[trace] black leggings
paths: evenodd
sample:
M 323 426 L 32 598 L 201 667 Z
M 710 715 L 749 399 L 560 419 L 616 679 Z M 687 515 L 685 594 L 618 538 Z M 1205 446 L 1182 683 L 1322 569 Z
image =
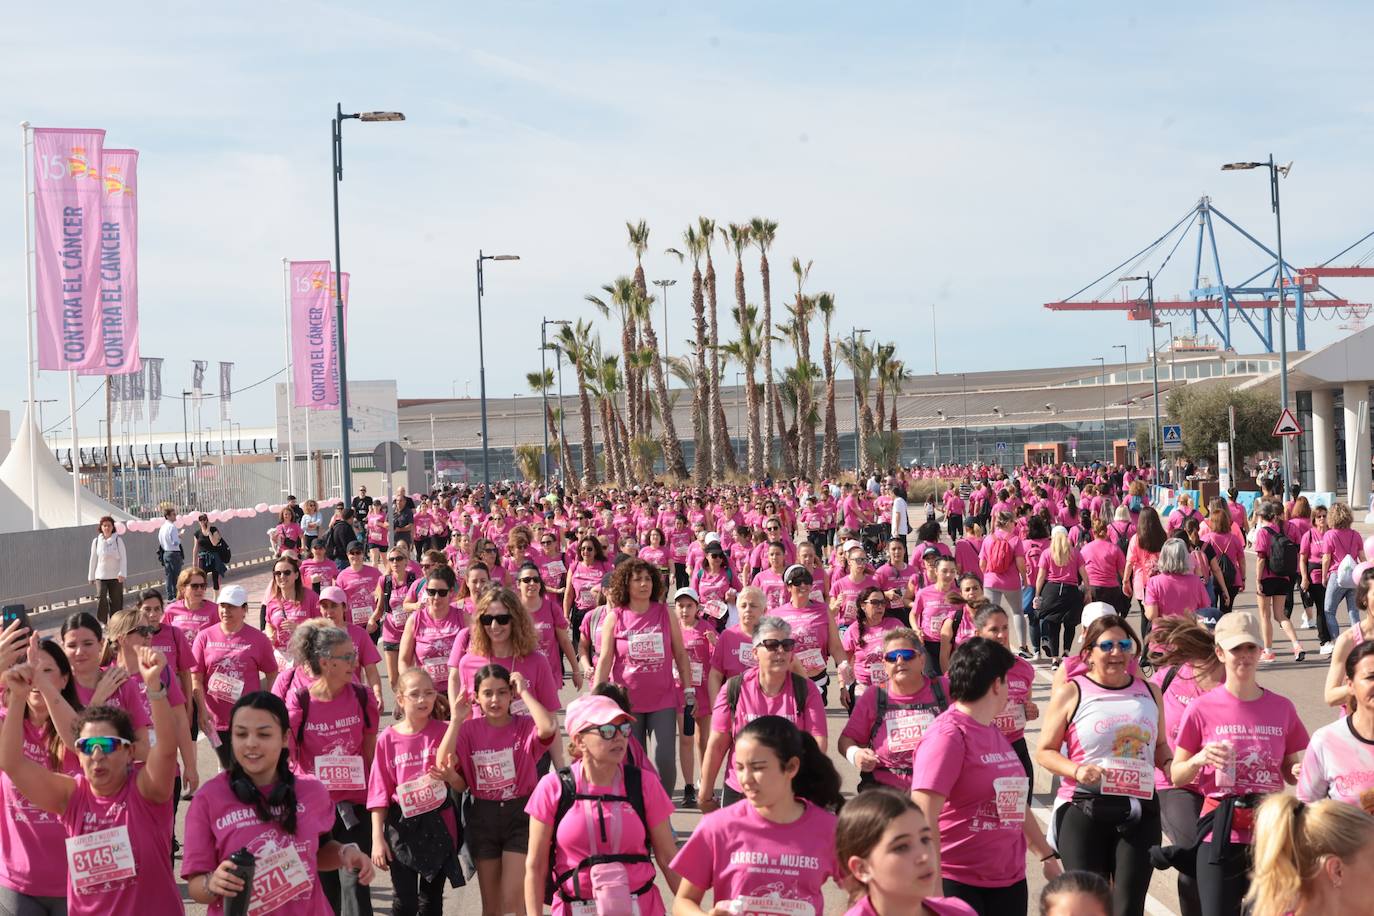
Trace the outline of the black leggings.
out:
M 319 872 L 319 880 L 332 911 L 336 914 L 341 913 L 341 900 L 344 893 L 351 895 L 357 907 L 349 911 L 357 916 L 373 916 L 373 912 L 370 888 L 358 882 L 356 873 L 343 869 Z M 352 809 L 359 822 L 352 829 L 345 827 L 337 810 L 330 836 L 341 843 L 355 843 L 363 853 L 370 857 L 372 852 L 371 814 L 364 806 L 355 804 Z
M 446 877 L 442 870 L 426 881 L 419 873 L 397 861 L 393 860 L 390 866 L 391 881 L 394 895 L 391 910 L 392 916 L 442 916 Z
M 1312 602 L 1311 616 L 1315 618 L 1315 622 L 1319 641 L 1322 644 L 1334 641 L 1335 636 L 1330 632 L 1324 611 L 1325 603 L 1325 584 L 1313 581 L 1308 589 L 1308 593 Z
M 968 904 L 980 916 L 1006 916 L 1006 914 L 1024 914 L 1028 912 L 1029 899 L 1027 883 L 1025 879 L 1007 887 L 983 887 L 965 884 L 948 878 L 942 878 L 944 896 L 957 898 Z
M 1059 657 L 1061 652 L 1060 634 L 1063 633 L 1063 651 L 1068 652 L 1081 617 L 1083 606 L 1083 596 L 1078 586 L 1062 583 L 1048 582 L 1041 591 L 1040 628 L 1040 644 L 1050 656 Z
M 1251 865 L 1251 846 L 1227 843 L 1227 850 L 1216 865 L 1211 863 L 1212 853 L 1210 841 L 1204 841 L 1198 849 L 1196 866 L 1198 895 L 1203 916 L 1233 916 L 1242 912 L 1241 904 L 1249 886 L 1249 872 Z
M 1187 847 L 1194 844 L 1203 801 L 1202 796 L 1187 789 L 1164 789 L 1158 791 L 1163 829 L 1172 845 Z M 1177 888 L 1181 916 L 1202 916 L 1196 877 L 1179 870 L 1177 874 Z M 1204 849 L 1199 851 L 1199 855 L 1207 854 Z
M 1161 820 L 1158 800 L 1141 800 L 1141 819 L 1124 832 L 1095 822 L 1073 803 L 1063 804 L 1056 810 L 1058 847 L 1066 870 L 1080 870 L 1096 873 L 1113 884 L 1113 916 L 1142 916 L 1153 872 L 1148 849 L 1161 843 Z

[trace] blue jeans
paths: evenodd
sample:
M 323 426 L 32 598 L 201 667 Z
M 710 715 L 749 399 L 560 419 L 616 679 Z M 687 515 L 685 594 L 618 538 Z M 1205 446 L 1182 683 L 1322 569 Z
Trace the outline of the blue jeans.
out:
M 1353 629 L 1358 623 L 1355 589 L 1341 587 L 1333 583 L 1329 583 L 1325 593 L 1324 610 L 1328 631 L 1333 641 L 1340 631 L 1337 622 L 1337 608 L 1343 600 L 1346 605 L 1348 618 Z
M 182 569 L 183 557 L 180 552 L 164 553 L 163 565 L 165 573 L 165 594 L 169 602 L 176 596 L 176 583 Z

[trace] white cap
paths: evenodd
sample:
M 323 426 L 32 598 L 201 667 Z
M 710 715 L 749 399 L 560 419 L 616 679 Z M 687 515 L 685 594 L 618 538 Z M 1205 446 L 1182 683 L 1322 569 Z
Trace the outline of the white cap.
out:
M 245 589 L 240 585 L 235 584 L 227 586 L 220 590 L 217 596 L 216 603 L 220 605 L 231 605 L 237 607 L 247 606 L 248 602 L 248 597 Z
M 1086 604 L 1081 615 L 1081 624 L 1085 630 L 1097 620 L 1104 616 L 1117 614 L 1115 607 L 1106 602 L 1096 601 Z
M 1068 536 L 1068 529 L 1062 525 L 1055 525 L 1052 530 L 1051 535 L 1056 536 L 1062 533 L 1064 536 Z
M 696 590 L 690 587 L 682 587 L 675 592 L 673 597 L 675 603 L 678 598 L 687 597 L 691 599 L 696 603 L 700 604 L 701 600 Z
M 704 542 L 705 544 L 716 543 L 720 543 L 720 535 L 715 532 L 709 532 L 705 535 Z
M 858 541 L 853 539 L 851 539 L 844 542 L 841 547 L 842 553 L 847 553 L 851 550 L 857 548 L 862 548 L 863 545 Z

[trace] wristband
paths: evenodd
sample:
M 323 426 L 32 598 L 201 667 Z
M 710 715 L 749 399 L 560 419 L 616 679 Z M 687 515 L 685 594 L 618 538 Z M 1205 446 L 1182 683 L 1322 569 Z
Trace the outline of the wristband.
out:
M 165 687 L 157 690 L 147 689 L 145 685 L 145 692 L 147 699 L 151 701 L 156 700 L 166 700 L 167 696 L 167 691 Z
M 853 745 L 846 752 L 845 757 L 852 766 L 858 767 L 857 758 L 858 752 L 862 749 L 857 745 Z
M 1060 859 L 1061 857 L 1058 852 L 1053 852 L 1039 860 L 1043 863 L 1052 859 Z

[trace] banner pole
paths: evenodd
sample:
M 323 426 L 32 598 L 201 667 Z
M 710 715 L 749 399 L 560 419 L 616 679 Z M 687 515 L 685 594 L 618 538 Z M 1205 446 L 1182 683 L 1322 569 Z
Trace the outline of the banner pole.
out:
M 34 432 L 41 434 L 41 429 L 35 425 L 37 368 L 36 343 L 36 308 L 34 294 L 33 263 L 33 245 L 30 210 L 31 190 L 30 121 L 21 122 L 21 154 L 23 158 L 23 188 L 25 265 L 27 306 L 26 310 L 27 378 L 28 407 L 24 420 L 31 428 L 27 430 L 29 442 L 30 496 L 31 520 L 32 528 L 37 531 L 40 527 L 40 508 L 36 473 L 38 444 Z
M 311 432 L 310 421 L 312 408 L 308 406 L 304 408 L 305 420 L 305 440 L 304 445 L 306 453 L 305 477 L 304 482 L 307 489 L 312 487 L 312 478 L 315 474 L 313 463 L 313 455 L 311 449 Z M 321 493 L 315 493 L 314 498 L 328 495 Z
M 294 371 L 291 340 L 290 301 L 290 266 L 288 258 L 282 258 L 283 277 L 284 338 L 287 370 L 286 381 L 287 438 L 288 454 L 287 495 L 295 494 L 295 468 L 296 454 L 294 448 L 294 421 L 293 402 L 294 398 L 293 377 Z
M 81 508 L 81 492 L 78 431 L 77 426 L 77 374 L 75 370 L 69 370 L 69 405 L 71 425 L 72 477 L 73 512 L 74 525 L 79 526 L 83 524 Z M 115 503 L 112 497 L 109 502 Z

